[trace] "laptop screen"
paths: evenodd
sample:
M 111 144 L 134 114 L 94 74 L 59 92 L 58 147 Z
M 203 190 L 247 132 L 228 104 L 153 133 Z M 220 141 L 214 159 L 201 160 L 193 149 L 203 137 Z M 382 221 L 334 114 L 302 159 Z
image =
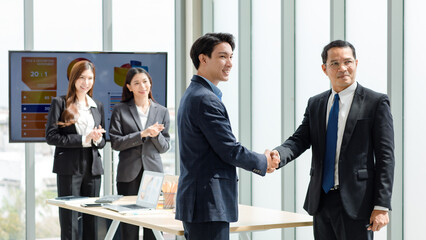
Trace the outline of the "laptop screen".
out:
M 154 172 L 145 170 L 143 174 L 140 186 L 136 203 L 139 206 L 149 208 L 156 208 L 161 190 L 164 177 L 163 173 Z

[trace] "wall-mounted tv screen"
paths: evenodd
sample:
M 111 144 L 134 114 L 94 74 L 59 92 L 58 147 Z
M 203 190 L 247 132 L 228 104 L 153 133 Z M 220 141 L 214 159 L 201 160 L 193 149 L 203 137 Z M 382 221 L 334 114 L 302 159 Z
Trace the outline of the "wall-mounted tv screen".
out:
M 68 84 L 68 75 L 72 66 L 80 60 L 85 59 L 91 61 L 96 67 L 96 76 L 93 94 L 93 98 L 103 103 L 105 111 L 105 129 L 108 130 L 113 106 L 121 101 L 122 90 L 127 72 L 132 67 L 140 67 L 146 69 L 152 77 L 153 83 L 152 91 L 154 99 L 161 105 L 166 106 L 167 100 L 167 53 L 161 52 L 156 53 L 100 52 L 63 52 L 41 51 L 9 51 L 9 107 L 10 111 L 9 118 L 9 142 L 45 142 L 45 128 L 52 98 L 56 96 L 66 95 Z M 108 131 L 106 135 L 109 141 Z

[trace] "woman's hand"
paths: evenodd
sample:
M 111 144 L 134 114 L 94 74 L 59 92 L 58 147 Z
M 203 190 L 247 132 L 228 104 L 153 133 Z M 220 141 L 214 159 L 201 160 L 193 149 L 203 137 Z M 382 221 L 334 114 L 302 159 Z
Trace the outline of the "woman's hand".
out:
M 152 125 L 146 129 L 141 132 L 141 137 L 154 137 L 158 136 L 161 131 L 164 130 L 164 125 L 162 124 L 158 124 L 158 122 L 156 122 L 156 123 Z
M 97 129 L 96 126 L 86 137 L 86 143 L 89 143 L 92 139 L 95 142 L 99 141 L 100 137 L 101 139 L 103 135 L 103 133 L 107 132 L 102 128 L 100 124 Z

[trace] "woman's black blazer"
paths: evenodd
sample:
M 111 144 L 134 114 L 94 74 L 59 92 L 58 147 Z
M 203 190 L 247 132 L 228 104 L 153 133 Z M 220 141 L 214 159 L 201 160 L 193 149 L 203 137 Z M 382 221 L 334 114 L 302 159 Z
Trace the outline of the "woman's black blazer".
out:
M 82 135 L 78 134 L 76 130 L 75 124 L 65 127 L 61 127 L 56 124 L 60 121 L 61 115 L 65 108 L 66 103 L 65 96 L 61 96 L 53 98 L 48 115 L 48 118 L 46 128 L 46 140 L 49 145 L 55 145 L 56 147 L 54 157 L 53 172 L 62 175 L 72 175 L 77 173 L 79 164 L 78 163 L 81 157 L 82 151 Z M 105 135 L 104 133 L 102 140 L 97 146 L 92 143 L 92 153 L 93 157 L 92 168 L 92 175 L 100 175 L 104 173 L 101 157 L 98 150 L 104 147 L 106 142 Z M 95 101 L 98 108 L 92 107 L 91 108 L 92 115 L 96 126 L 101 125 L 104 129 L 104 112 L 102 103 Z

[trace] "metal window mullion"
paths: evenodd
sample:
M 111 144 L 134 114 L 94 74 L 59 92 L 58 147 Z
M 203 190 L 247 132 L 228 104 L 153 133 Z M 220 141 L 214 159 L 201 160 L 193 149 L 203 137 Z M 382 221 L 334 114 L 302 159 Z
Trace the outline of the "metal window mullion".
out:
M 387 230 L 387 239 L 404 240 L 404 195 L 403 197 L 404 185 L 404 0 L 388 0 L 388 55 L 387 60 L 388 68 L 388 95 L 390 96 L 391 106 L 394 124 L 395 153 L 395 165 L 394 182 L 392 198 L 392 210 L 390 213 L 390 221 Z
M 26 209 L 25 219 L 26 239 L 36 239 L 35 228 L 35 163 L 35 143 L 25 143 L 25 211 Z M 34 50 L 34 4 L 33 0 L 24 0 L 24 50 Z
M 295 38 L 295 22 L 296 4 L 295 0 L 283 0 L 281 7 L 281 40 L 282 51 L 281 54 L 282 63 L 281 78 L 281 116 L 282 120 L 281 127 L 281 138 L 283 142 L 287 137 L 292 135 L 295 129 L 295 116 L 296 112 L 295 99 L 295 79 L 295 69 L 296 55 L 295 51 L 296 47 Z M 295 212 L 296 210 L 296 166 L 293 162 L 282 168 L 281 182 L 282 188 L 282 210 L 286 211 Z M 282 229 L 282 240 L 296 239 L 295 228 Z
M 239 34 L 238 44 L 239 50 L 238 52 L 239 56 L 239 104 L 239 141 L 245 146 L 250 149 L 252 148 L 252 71 L 252 26 L 252 0 L 239 0 L 238 18 L 239 24 L 238 28 Z M 239 201 L 241 204 L 252 205 L 252 173 L 239 169 L 239 176 L 240 180 L 239 189 Z
M 103 51 L 113 51 L 112 34 L 112 0 L 102 0 L 102 27 Z M 114 194 L 114 172 L 113 154 L 110 142 L 107 142 L 103 149 L 103 153 L 104 169 L 105 170 L 104 177 L 104 195 Z M 107 125 L 103 127 L 108 127 Z

